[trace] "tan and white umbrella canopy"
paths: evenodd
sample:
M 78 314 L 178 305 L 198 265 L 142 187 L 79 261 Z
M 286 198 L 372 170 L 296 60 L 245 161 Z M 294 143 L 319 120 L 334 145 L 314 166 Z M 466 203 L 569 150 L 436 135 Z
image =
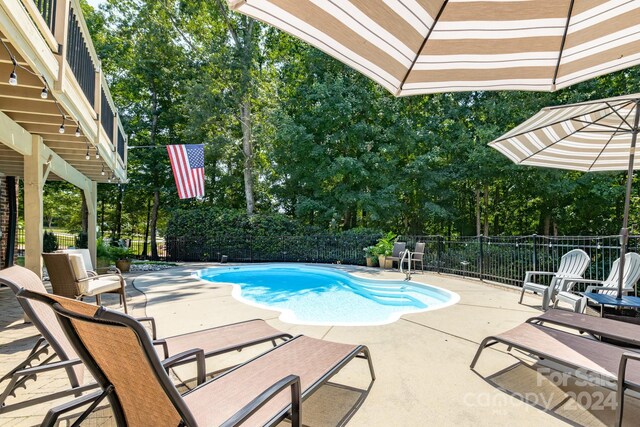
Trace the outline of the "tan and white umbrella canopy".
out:
M 514 162 L 519 164 L 585 171 L 611 171 L 628 169 L 634 132 L 638 130 L 638 124 L 635 120 L 640 94 L 624 96 L 576 104 L 545 108 L 528 120 L 489 144 Z M 640 169 L 640 156 L 634 160 L 633 169 Z
M 537 114 L 511 131 L 488 144 L 518 164 L 584 171 L 604 171 L 627 170 L 626 194 L 621 234 L 621 248 L 617 299 L 622 297 L 625 257 L 628 240 L 628 222 L 633 171 L 640 168 L 640 161 L 635 155 L 637 139 L 640 128 L 640 93 L 618 97 L 568 105 L 544 108 Z
M 366 75 L 398 96 L 441 92 L 483 90 L 518 90 L 551 91 L 640 63 L 640 0 L 426 0 L 228 0 L 231 8 L 281 29 L 305 41 Z

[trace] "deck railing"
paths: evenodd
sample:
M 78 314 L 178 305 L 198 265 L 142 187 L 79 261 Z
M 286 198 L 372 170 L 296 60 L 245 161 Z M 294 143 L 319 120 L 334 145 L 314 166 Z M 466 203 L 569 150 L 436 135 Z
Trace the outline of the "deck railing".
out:
M 108 96 L 103 86 L 101 90 L 101 111 L 100 120 L 103 127 L 108 137 L 113 145 L 113 137 L 114 121 L 115 117 L 114 112 L 109 101 Z
M 96 65 L 93 60 L 89 49 L 87 40 L 88 34 L 84 34 L 76 11 L 71 6 L 68 18 L 66 60 L 71 68 L 76 79 L 87 99 L 92 101 L 95 95 L 96 75 Z
M 93 129 L 92 123 L 97 120 L 111 146 L 109 151 L 119 154 L 121 167 L 125 167 L 126 134 L 122 130 L 120 135 L 118 129 L 122 126 L 106 81 L 100 69 L 101 65 L 92 41 L 78 0 L 21 0 L 32 20 L 49 45 L 52 52 L 57 55 L 61 66 L 55 79 L 55 89 L 62 91 L 77 84 L 77 88 L 69 91 L 78 94 L 73 102 L 88 115 L 85 119 L 86 129 Z M 70 80 L 64 70 L 70 70 L 76 82 L 62 82 L 66 79 Z M 82 109 L 85 105 L 90 106 L 92 110 Z
M 56 4 L 56 0 L 33 0 L 33 1 L 40 12 L 43 19 L 45 23 L 46 23 L 52 34 L 55 33 L 55 18 Z

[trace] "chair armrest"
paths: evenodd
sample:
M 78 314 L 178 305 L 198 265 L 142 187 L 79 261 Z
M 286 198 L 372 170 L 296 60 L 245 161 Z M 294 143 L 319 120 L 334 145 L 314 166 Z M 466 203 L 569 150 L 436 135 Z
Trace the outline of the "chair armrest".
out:
M 54 370 L 62 368 L 65 368 L 80 364 L 83 362 L 79 359 L 73 359 L 69 360 L 61 361 L 50 363 L 43 365 L 38 365 L 34 367 L 30 367 L 18 370 L 13 375 L 31 375 Z
M 136 320 L 142 323 L 143 322 L 148 322 L 151 324 L 152 334 L 152 340 L 156 340 L 157 338 L 157 331 L 155 319 L 152 317 L 137 317 Z
M 110 267 L 104 267 L 96 268 L 95 270 L 96 272 L 103 271 L 107 272 L 107 273 L 111 272 L 113 274 L 121 274 L 121 272 L 117 267 L 113 266 L 108 266 Z
M 292 427 L 299 427 L 301 419 L 300 409 L 301 393 L 300 378 L 296 375 L 290 375 L 280 380 L 264 391 L 223 423 L 222 422 L 221 427 L 231 427 L 241 424 L 283 390 L 290 387 L 291 389 L 291 396 L 292 408 L 291 423 Z
M 629 360 L 640 361 L 640 353 L 632 352 L 625 352 L 622 356 L 619 364 L 618 377 L 618 390 L 620 390 L 624 385 L 627 365 Z
M 158 345 L 163 347 L 163 357 L 166 358 L 168 357 L 168 345 L 165 339 L 159 339 L 153 340 L 153 346 L 158 346 Z
M 177 354 L 172 356 L 165 359 L 161 362 L 167 373 L 170 368 L 175 365 L 179 363 L 186 363 L 185 360 L 196 357 L 195 358 L 197 365 L 197 384 L 199 385 L 205 382 L 206 372 L 205 357 L 204 350 L 195 348 Z
M 592 292 L 600 290 L 604 290 L 615 291 L 618 289 L 616 287 L 598 286 L 588 286 L 586 290 L 587 293 Z
M 523 283 L 526 283 L 532 280 L 534 276 L 555 276 L 555 272 L 535 271 L 526 271 L 525 273 L 525 277 Z

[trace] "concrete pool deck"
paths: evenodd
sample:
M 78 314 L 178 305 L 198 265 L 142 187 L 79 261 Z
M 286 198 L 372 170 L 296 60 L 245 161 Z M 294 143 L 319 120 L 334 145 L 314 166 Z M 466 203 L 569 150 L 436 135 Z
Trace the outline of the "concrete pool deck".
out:
M 350 327 L 293 325 L 279 321 L 279 313 L 240 303 L 231 296 L 232 287 L 202 281 L 189 274 L 212 264 L 192 264 L 181 267 L 137 276 L 128 288 L 135 314 L 156 317 L 160 337 L 255 318 L 263 318 L 271 325 L 294 335 L 301 334 L 332 341 L 368 345 L 378 379 L 371 385 L 365 360 L 354 360 L 332 379 L 333 385 L 323 387 L 303 404 L 303 422 L 309 426 L 334 426 L 348 422 L 349 426 L 494 425 L 612 425 L 614 420 L 613 391 L 592 385 L 585 386 L 574 379 L 535 363 L 534 359 L 516 351 L 507 354 L 505 346 L 495 346 L 484 351 L 475 372 L 468 368 L 482 338 L 508 330 L 541 311 L 536 308 L 517 304 L 518 292 L 506 288 L 452 276 L 426 273 L 413 275 L 414 281 L 441 287 L 460 294 L 461 300 L 456 305 L 438 310 L 405 315 L 398 321 L 387 325 Z M 5 374 L 35 340 L 35 328 L 20 324 L 19 310 L 11 306 L 12 294 L 8 289 L 0 289 L 1 326 L 0 343 L 3 347 L 0 373 Z M 36 425 L 46 411 L 47 405 L 39 405 L 29 409 L 0 414 L 0 426 Z M 394 271 L 348 266 L 333 266 L 368 278 L 401 279 L 405 276 Z M 64 378 L 42 378 L 19 391 L 19 396 L 45 392 L 56 387 L 64 387 Z M 625 425 L 634 425 L 640 415 L 640 406 L 636 399 L 627 397 L 625 412 Z M 220 366 L 246 359 L 267 347 L 232 354 L 215 360 Z M 112 425 L 107 410 L 92 417 L 92 425 Z M 540 303 L 539 297 L 527 296 L 524 302 L 537 307 Z M 175 374 L 180 378 L 189 373 L 180 371 Z

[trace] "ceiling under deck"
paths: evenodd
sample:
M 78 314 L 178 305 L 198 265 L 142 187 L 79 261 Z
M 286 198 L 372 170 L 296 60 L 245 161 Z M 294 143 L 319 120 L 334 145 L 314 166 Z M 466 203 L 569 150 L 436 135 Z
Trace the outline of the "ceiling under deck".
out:
M 69 115 L 60 104 L 56 103 L 53 95 L 49 93 L 47 99 L 42 99 L 41 95 L 44 85 L 42 81 L 16 51 L 0 31 L 0 37 L 9 48 L 20 66 L 27 68 L 30 71 L 20 68 L 16 70 L 18 85 L 14 87 L 8 83 L 8 76 L 14 68 L 9 55 L 0 44 L 0 110 L 27 131 L 32 134 L 42 136 L 44 144 L 81 173 L 96 182 L 109 182 L 110 170 L 101 158 L 96 160 L 96 148 L 88 145 L 89 141 L 83 136 L 75 137 L 77 126 L 75 122 L 66 118 L 65 123 L 65 133 L 61 134 L 59 130 L 63 121 L 62 114 Z M 23 155 L 0 143 L 0 173 L 10 176 L 23 176 Z M 49 180 L 60 179 L 50 173 Z M 89 150 L 90 160 L 85 159 Z M 107 171 L 103 176 L 102 170 Z

